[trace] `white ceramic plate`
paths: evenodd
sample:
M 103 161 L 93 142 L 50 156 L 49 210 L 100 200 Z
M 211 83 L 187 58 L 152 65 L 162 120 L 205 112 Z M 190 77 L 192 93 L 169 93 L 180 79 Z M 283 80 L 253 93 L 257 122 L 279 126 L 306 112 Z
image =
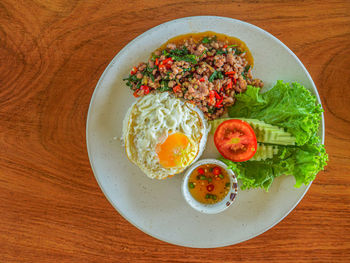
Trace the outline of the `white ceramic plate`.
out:
M 223 212 L 215 215 L 201 214 L 188 205 L 181 194 L 182 175 L 161 181 L 148 179 L 135 165 L 128 161 L 120 140 L 124 115 L 134 99 L 132 93 L 122 80 L 138 62 L 147 60 L 151 52 L 172 37 L 186 33 L 212 31 L 237 37 L 246 43 L 253 55 L 255 62 L 253 77 L 263 79 L 267 90 L 279 79 L 286 81 L 298 81 L 312 91 L 320 102 L 316 87 L 306 69 L 295 55 L 279 40 L 260 28 L 241 21 L 228 18 L 208 16 L 184 18 L 168 22 L 151 29 L 136 38 L 123 48 L 107 67 L 99 81 L 92 97 L 87 120 L 87 147 L 92 169 L 99 184 L 106 197 L 119 213 L 135 226 L 151 236 L 170 243 L 184 246 L 205 248 L 232 245 L 252 238 L 266 231 L 282 220 L 298 203 L 307 191 L 309 186 L 304 186 L 297 189 L 293 187 L 295 182 L 293 176 L 276 178 L 268 193 L 260 190 L 239 191 L 237 200 L 230 208 Z M 214 158 L 219 156 L 209 136 L 207 147 L 202 158 Z M 323 116 L 319 135 L 324 139 L 324 124 Z

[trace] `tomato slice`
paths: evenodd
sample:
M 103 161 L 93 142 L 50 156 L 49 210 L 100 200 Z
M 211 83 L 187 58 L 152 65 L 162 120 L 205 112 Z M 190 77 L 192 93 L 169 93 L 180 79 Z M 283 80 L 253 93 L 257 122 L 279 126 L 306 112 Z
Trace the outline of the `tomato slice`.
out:
M 236 119 L 233 119 L 222 122 L 215 131 L 214 138 L 214 142 L 218 150 L 223 157 L 227 159 L 231 160 L 235 162 L 241 162 L 246 161 L 253 157 L 257 149 L 257 140 L 254 132 L 252 128 L 248 123 L 241 120 Z

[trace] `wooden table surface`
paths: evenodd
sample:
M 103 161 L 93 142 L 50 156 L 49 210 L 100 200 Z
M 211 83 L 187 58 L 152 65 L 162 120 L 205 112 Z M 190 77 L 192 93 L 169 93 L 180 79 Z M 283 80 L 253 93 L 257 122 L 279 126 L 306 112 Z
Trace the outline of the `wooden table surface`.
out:
M 0 262 L 265 262 L 350 262 L 350 55 L 350 1 L 197 1 L 119 1 L 97 0 L 93 1 L 45 0 L 23 1 L 1 0 L 0 8 Z M 88 158 L 85 141 L 86 116 L 91 96 L 96 84 L 104 69 L 121 48 L 138 35 L 159 24 L 173 19 L 196 15 L 215 15 L 235 18 L 246 21 L 267 30 L 287 45 L 301 59 L 317 85 L 325 111 L 326 133 L 326 146 L 330 159 L 329 164 L 324 172 L 320 172 L 304 199 L 281 223 L 258 237 L 234 246 L 214 249 L 191 249 L 168 244 L 151 237 L 138 230 L 114 210 L 102 193 L 93 175 Z

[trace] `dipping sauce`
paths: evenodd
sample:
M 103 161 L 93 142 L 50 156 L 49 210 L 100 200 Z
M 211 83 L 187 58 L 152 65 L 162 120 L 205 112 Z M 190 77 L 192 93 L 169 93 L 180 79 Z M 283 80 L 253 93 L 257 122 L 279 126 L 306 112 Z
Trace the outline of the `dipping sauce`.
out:
M 199 202 L 205 204 L 214 204 L 219 202 L 225 198 L 229 191 L 231 186 L 230 179 L 225 169 L 217 165 L 213 164 L 205 164 L 196 168 L 191 174 L 188 181 L 188 185 L 189 191 L 193 197 L 195 199 Z

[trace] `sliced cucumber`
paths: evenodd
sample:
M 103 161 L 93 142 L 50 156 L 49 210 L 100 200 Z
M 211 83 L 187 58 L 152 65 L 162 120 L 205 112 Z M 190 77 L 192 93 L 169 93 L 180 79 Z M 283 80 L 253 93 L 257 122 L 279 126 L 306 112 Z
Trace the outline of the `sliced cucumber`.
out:
M 278 146 L 272 145 L 267 145 L 258 143 L 258 145 L 257 150 L 255 154 L 249 161 L 264 161 L 264 160 L 273 158 L 274 155 L 278 153 Z
M 273 125 L 268 124 L 262 121 L 256 119 L 236 118 L 234 119 L 239 119 L 247 122 L 253 129 L 257 138 L 258 143 L 259 142 L 272 144 L 285 145 L 295 145 L 295 137 L 288 132 L 284 131 L 284 129 Z M 231 119 L 232 118 L 223 118 L 210 121 L 209 122 L 211 125 L 211 133 L 214 134 L 217 127 L 224 121 Z

